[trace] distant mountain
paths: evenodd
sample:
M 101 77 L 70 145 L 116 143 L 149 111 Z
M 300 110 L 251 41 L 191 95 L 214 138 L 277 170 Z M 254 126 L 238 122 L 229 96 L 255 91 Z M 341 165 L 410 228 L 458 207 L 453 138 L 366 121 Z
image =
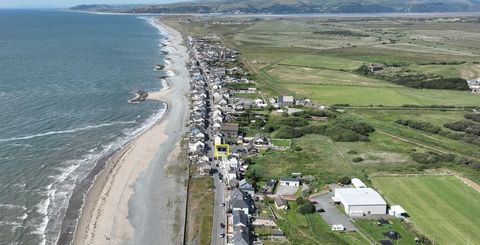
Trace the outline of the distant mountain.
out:
M 72 10 L 87 11 L 114 12 L 143 13 L 177 13 L 181 14 L 190 13 L 206 13 L 243 14 L 266 13 L 276 14 L 307 13 L 392 13 L 396 12 L 401 13 L 430 12 L 467 12 L 480 11 L 480 0 L 361 0 L 259 0 L 193 0 L 195 1 L 181 2 L 168 4 L 148 5 L 127 5 L 123 6 L 99 5 L 81 5 L 71 8 Z

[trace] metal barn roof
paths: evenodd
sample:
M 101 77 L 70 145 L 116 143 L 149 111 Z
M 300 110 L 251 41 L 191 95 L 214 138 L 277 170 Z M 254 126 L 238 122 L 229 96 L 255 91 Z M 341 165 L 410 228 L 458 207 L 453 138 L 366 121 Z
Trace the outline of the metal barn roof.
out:
M 337 196 L 347 205 L 386 205 L 385 201 L 380 194 L 371 188 L 336 188 L 335 191 L 335 196 Z

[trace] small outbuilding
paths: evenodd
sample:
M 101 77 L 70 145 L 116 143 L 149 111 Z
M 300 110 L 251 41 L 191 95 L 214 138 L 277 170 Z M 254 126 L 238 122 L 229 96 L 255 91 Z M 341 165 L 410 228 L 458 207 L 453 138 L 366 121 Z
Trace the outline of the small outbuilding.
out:
M 391 206 L 388 212 L 389 215 L 394 216 L 397 218 L 403 218 L 405 217 L 407 212 L 399 205 L 395 205 Z
M 280 210 L 284 210 L 288 209 L 288 205 L 286 201 L 283 198 L 279 197 L 275 197 L 274 200 L 276 208 Z
M 353 178 L 352 180 L 351 178 L 351 184 L 356 188 L 365 188 L 367 187 L 361 180 L 357 178 Z

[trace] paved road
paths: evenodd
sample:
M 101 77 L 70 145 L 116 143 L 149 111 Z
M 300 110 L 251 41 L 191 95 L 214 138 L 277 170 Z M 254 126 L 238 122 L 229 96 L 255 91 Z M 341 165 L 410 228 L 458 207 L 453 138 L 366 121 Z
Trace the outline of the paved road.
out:
M 226 237 L 222 238 L 218 235 L 225 232 L 224 228 L 221 228 L 220 224 L 222 223 L 226 224 L 225 220 L 226 216 L 226 212 L 225 207 L 221 207 L 221 203 L 225 202 L 224 195 L 225 192 L 224 187 L 219 178 L 218 173 L 215 173 L 213 177 L 214 179 L 215 189 L 214 212 L 213 217 L 212 238 L 211 245 L 224 245 L 226 242 Z
M 352 223 L 347 215 L 339 211 L 333 203 L 332 197 L 334 193 L 330 192 L 315 197 L 310 199 L 316 202 L 321 205 L 325 212 L 319 213 L 322 217 L 329 226 L 336 224 L 342 224 L 347 231 L 355 231 L 357 230 L 354 224 Z

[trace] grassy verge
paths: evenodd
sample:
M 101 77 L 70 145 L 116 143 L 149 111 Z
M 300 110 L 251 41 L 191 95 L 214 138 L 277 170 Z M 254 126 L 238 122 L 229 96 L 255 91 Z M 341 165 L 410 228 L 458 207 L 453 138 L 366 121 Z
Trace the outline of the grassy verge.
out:
M 213 209 L 214 193 L 209 189 L 213 186 L 213 181 L 211 177 L 192 177 L 190 180 L 190 186 L 188 195 L 187 216 L 187 228 L 186 232 L 187 238 L 187 244 L 210 244 L 211 236 L 211 231 L 213 219 Z

